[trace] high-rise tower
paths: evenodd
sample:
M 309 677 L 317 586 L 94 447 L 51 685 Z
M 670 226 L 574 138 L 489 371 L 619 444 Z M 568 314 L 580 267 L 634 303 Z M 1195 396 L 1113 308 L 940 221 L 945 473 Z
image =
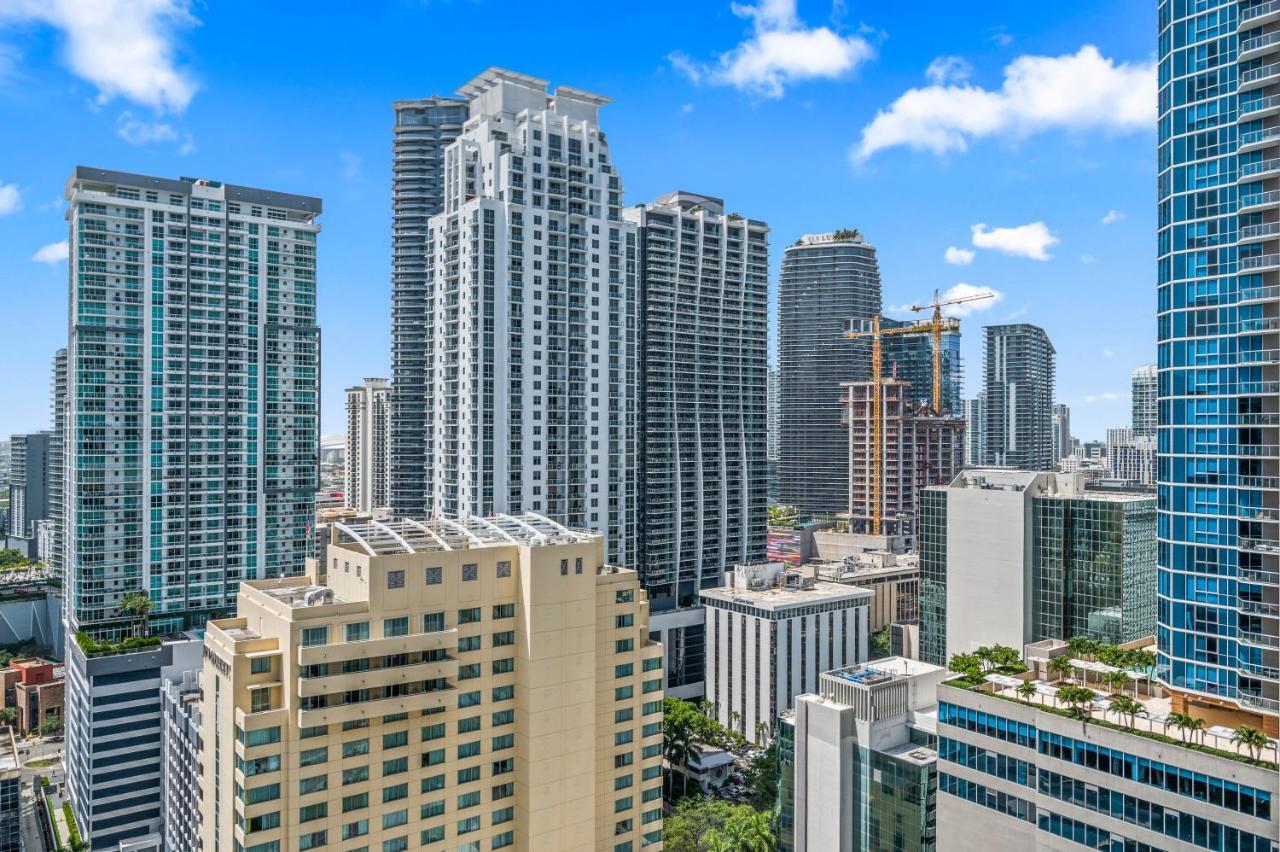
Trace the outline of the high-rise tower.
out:
M 1158 386 L 1159 580 L 1158 675 L 1175 691 L 1173 710 L 1204 716 L 1223 706 L 1247 713 L 1248 723 L 1274 736 L 1280 732 L 1280 447 L 1280 182 L 1280 6 L 1266 2 L 1202 2 L 1194 5 L 1165 0 L 1159 4 L 1160 96 L 1159 137 Z
M 491 67 L 460 90 L 471 104 L 466 129 L 443 151 L 444 210 L 428 220 L 426 237 L 427 291 L 420 325 L 426 375 L 419 389 L 401 387 L 395 376 L 396 399 L 406 395 L 423 410 L 420 428 L 427 442 L 423 471 L 428 515 L 479 515 L 533 511 L 570 526 L 603 532 L 612 563 L 634 563 L 634 497 L 636 233 L 621 215 L 622 186 L 597 117 L 607 98 L 563 86 L 548 94 L 546 81 Z
M 625 212 L 624 217 L 640 229 L 640 363 L 637 516 L 637 561 L 653 612 L 652 630 L 660 633 L 667 653 L 668 690 L 681 697 L 702 697 L 703 622 L 698 590 L 722 586 L 725 569 L 733 564 L 758 562 L 764 559 L 767 494 L 767 429 L 768 225 L 725 211 L 722 199 L 678 190 Z
M 430 311 L 427 244 L 427 221 L 443 208 L 444 189 L 443 152 L 458 135 L 469 114 L 466 100 L 437 96 L 394 102 L 393 160 L 392 353 L 393 388 L 391 502 L 401 516 L 424 517 L 426 501 L 425 460 L 428 436 L 424 427 L 427 399 L 423 389 L 430 359 L 425 333 Z
M 389 468 L 390 462 L 390 397 L 392 392 L 384 378 L 366 378 L 363 384 L 346 389 L 348 416 L 344 473 L 344 498 L 346 506 L 364 512 L 390 506 Z
M 1134 437 L 1154 438 L 1156 434 L 1158 400 L 1157 371 L 1155 365 L 1145 365 L 1134 370 L 1131 375 L 1131 426 Z
M 985 326 L 984 372 L 985 464 L 1041 471 L 1052 470 L 1057 460 L 1053 458 L 1052 414 L 1055 372 L 1055 349 L 1043 329 L 1029 324 Z
M 779 503 L 796 507 L 802 513 L 836 513 L 848 510 L 848 430 L 842 423 L 842 383 L 870 379 L 870 343 L 865 340 L 845 340 L 842 336 L 851 321 L 870 319 L 881 311 L 881 285 L 875 249 L 854 229 L 805 236 L 785 250 L 779 286 Z

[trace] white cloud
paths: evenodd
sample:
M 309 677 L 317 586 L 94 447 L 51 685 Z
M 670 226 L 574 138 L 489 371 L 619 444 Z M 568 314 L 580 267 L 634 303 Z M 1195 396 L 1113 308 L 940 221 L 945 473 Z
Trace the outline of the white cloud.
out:
M 1096 257 L 1090 254 L 1082 254 L 1080 257 L 1080 261 L 1085 264 L 1090 265 L 1094 264 L 1098 262 Z
M 1024 225 L 1001 228 L 990 228 L 984 223 L 979 223 L 971 227 L 973 245 L 980 248 L 994 249 L 1008 255 L 1020 256 L 1042 261 L 1050 259 L 1047 248 L 1059 242 L 1058 238 L 1052 235 L 1044 222 L 1038 221 Z
M 681 108 L 681 112 L 684 114 L 690 114 L 694 112 L 695 108 L 694 104 L 690 103 L 684 103 Z
M 97 87 L 99 103 L 118 97 L 162 111 L 183 111 L 198 89 L 189 71 L 176 64 L 175 34 L 198 23 L 189 10 L 189 0 L 0 0 L 0 22 L 40 22 L 60 30 L 65 38 L 64 58 L 71 71 Z
M 1107 212 L 1100 220 L 1101 224 L 1105 225 L 1109 225 L 1126 218 L 1125 214 L 1119 211 L 1112 209 Z
M 947 263 L 955 265 L 968 265 L 975 259 L 975 252 L 971 250 L 949 245 L 945 251 L 944 258 Z
M 940 154 L 966 150 L 971 140 L 995 136 L 1017 139 L 1052 129 L 1102 129 L 1115 132 L 1149 131 L 1155 121 L 1155 66 L 1150 63 L 1118 63 L 1102 56 L 1096 47 L 1087 44 L 1074 54 L 1055 57 L 1021 56 L 1005 68 L 1003 86 L 995 91 L 969 84 L 937 84 L 908 90 L 863 128 L 861 138 L 850 152 L 855 161 L 864 161 L 879 151 L 898 145 Z
M 0 182 L 0 216 L 11 214 L 21 209 L 22 203 L 21 193 L 17 185 Z
M 978 299 L 960 304 L 943 307 L 943 313 L 948 316 L 959 318 L 976 312 L 990 309 L 1004 300 L 1005 294 L 990 287 L 973 285 L 961 282 L 954 285 L 939 295 L 941 301 L 989 294 L 990 298 Z M 889 306 L 885 310 L 885 314 L 905 314 L 916 313 L 926 317 L 930 313 L 911 310 L 918 305 L 906 304 Z
M 1128 398 L 1129 394 L 1122 392 L 1103 392 L 1096 394 L 1086 395 L 1083 400 L 1089 404 L 1094 404 L 1099 402 L 1114 401 L 1120 400 Z
M 179 134 L 169 123 L 145 121 L 134 117 L 132 113 L 126 111 L 117 118 L 117 135 L 131 145 L 149 145 L 164 142 L 173 142 L 178 140 Z
M 1003 27 L 999 27 L 995 33 L 991 36 L 989 40 L 1003 47 L 1012 44 L 1015 39 L 1013 35 L 1007 32 Z
M 712 63 L 699 62 L 679 52 L 668 56 L 672 65 L 696 83 L 727 85 L 771 99 L 782 97 L 788 84 L 811 79 L 838 78 L 850 72 L 874 56 L 875 50 L 869 41 L 859 35 L 842 35 L 825 26 L 807 27 L 796 15 L 796 0 L 761 0 L 755 5 L 732 3 L 733 14 L 753 21 L 751 36 Z
M 1114 357 L 1114 351 L 1109 349 L 1104 349 L 1102 353 L 1105 358 L 1110 358 Z
M 47 244 L 36 251 L 31 258 L 31 261 L 52 265 L 68 260 L 69 245 L 67 240 L 63 240 L 58 242 Z
M 926 76 L 934 85 L 941 86 L 948 84 L 959 84 L 968 80 L 972 73 L 973 69 L 970 63 L 962 57 L 956 56 L 941 56 L 934 59 L 926 70 Z

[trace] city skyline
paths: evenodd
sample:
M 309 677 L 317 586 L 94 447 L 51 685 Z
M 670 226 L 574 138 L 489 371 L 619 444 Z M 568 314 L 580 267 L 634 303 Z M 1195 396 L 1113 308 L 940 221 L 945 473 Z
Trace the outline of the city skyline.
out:
M 476 59 L 448 46 L 424 61 L 396 57 L 404 51 L 341 51 L 329 68 L 338 74 L 358 59 L 361 71 L 339 90 L 325 89 L 333 109 L 314 109 L 318 82 L 265 50 L 251 62 L 217 44 L 230 28 L 249 52 L 259 37 L 244 31 L 242 10 L 229 6 L 182 25 L 158 17 L 128 24 L 157 33 L 156 79 L 126 78 L 78 61 L 74 26 L 0 12 L 0 44 L 13 59 L 0 76 L 0 103 L 30 130 L 0 144 L 0 234 L 0 261 L 22 277 L 9 302 L 30 343 L 12 354 L 12 404 L 0 417 L 0 434 L 47 428 L 45 377 L 66 314 L 60 303 L 66 267 L 50 260 L 66 233 L 61 196 L 68 163 L 245 182 L 326 197 L 331 241 L 319 284 L 319 323 L 326 329 L 322 432 L 342 429 L 344 389 L 366 375 L 390 375 L 389 141 L 395 100 L 447 94 L 486 64 L 499 64 L 610 95 L 609 132 L 630 207 L 676 188 L 725 195 L 772 224 L 771 291 L 785 246 L 801 234 L 857 226 L 880 251 L 886 313 L 957 285 L 991 286 L 1004 295 L 994 307 L 966 315 L 963 351 L 972 396 L 983 324 L 1017 320 L 1040 323 L 1063 348 L 1059 398 L 1072 407 L 1075 431 L 1088 438 L 1128 421 L 1128 371 L 1153 359 L 1152 295 L 1148 245 L 1154 156 L 1150 121 L 1131 121 L 1127 99 L 1104 88 L 1083 109 L 1113 114 L 1102 126 L 1064 115 L 1023 123 L 1016 114 L 1002 115 L 1003 133 L 974 136 L 959 128 L 918 127 L 905 139 L 875 115 L 908 118 L 908 89 L 927 97 L 940 81 L 999 99 L 1003 80 L 1030 57 L 1045 57 L 1046 69 L 1096 61 L 1104 77 L 1140 81 L 1148 56 L 1151 11 L 1145 2 L 1098 10 L 1058 10 L 1047 27 L 1013 4 L 990 4 L 960 31 L 903 38 L 914 27 L 894 10 L 855 9 L 837 21 L 823 5 L 776 3 L 753 17 L 736 17 L 725 2 L 679 11 L 691 35 L 666 33 L 648 20 L 614 19 L 630 36 L 612 55 L 532 56 L 503 23 L 494 32 L 492 56 Z M 471 4 L 435 4 L 309 23 L 293 33 L 323 47 L 337 37 L 395 42 L 414 29 L 473 26 L 484 10 Z M 826 32 L 838 41 L 835 63 L 800 72 L 775 55 L 761 78 L 738 75 L 732 59 L 777 31 L 810 38 Z M 217 118 L 232 108 L 255 130 L 250 147 L 230 137 Z M 1115 310 L 1089 319 L 1092 334 L 1070 336 L 1071 325 L 1105 297 Z M 760 140 L 748 150 L 723 145 L 745 132 Z M 249 86 L 262 73 L 279 82 L 270 93 Z M 933 192 L 928 209 L 909 200 Z M 799 149 L 809 169 L 795 169 Z M 859 35 L 858 16 L 873 32 Z

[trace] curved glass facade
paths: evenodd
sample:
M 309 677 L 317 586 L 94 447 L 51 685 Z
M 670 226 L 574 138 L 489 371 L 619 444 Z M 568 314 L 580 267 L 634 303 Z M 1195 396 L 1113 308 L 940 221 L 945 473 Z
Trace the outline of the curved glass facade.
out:
M 1172 687 L 1194 697 L 1228 701 L 1250 711 L 1273 714 L 1278 711 L 1280 550 L 1277 540 L 1280 425 L 1280 241 L 1280 4 L 1273 1 L 1166 0 L 1159 5 L 1159 34 L 1158 433 L 1158 635 L 1160 676 Z M 1274 735 L 1274 717 L 1266 725 Z

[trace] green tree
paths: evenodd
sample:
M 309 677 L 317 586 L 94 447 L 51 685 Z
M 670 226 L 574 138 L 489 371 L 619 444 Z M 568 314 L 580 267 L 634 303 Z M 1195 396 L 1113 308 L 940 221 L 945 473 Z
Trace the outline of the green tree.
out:
M 1124 690 L 1133 680 L 1126 672 L 1119 670 L 1108 672 L 1103 678 L 1103 682 L 1111 689 L 1113 693 L 1122 694 Z
M 663 833 L 664 848 L 670 852 L 748 852 L 759 849 L 767 850 L 776 848 L 776 841 L 772 838 L 772 823 L 767 821 L 764 827 L 769 831 L 769 842 L 775 846 L 761 846 L 758 834 L 761 827 L 757 822 L 756 811 L 748 805 L 737 805 L 718 799 L 690 796 L 679 801 L 670 815 L 664 820 Z
M 1237 728 L 1232 736 L 1232 741 L 1242 745 L 1247 748 L 1251 756 L 1258 760 L 1262 749 L 1268 745 L 1268 737 L 1261 731 L 1250 726 L 1242 725 Z
M 1056 697 L 1058 701 L 1069 708 L 1072 714 L 1078 718 L 1085 718 L 1091 715 L 1092 709 L 1092 703 L 1095 697 L 1093 691 L 1087 687 L 1071 685 L 1063 685 L 1058 688 Z
M 777 798 L 777 743 L 774 739 L 750 765 L 746 774 L 747 785 L 753 792 L 751 805 L 760 810 L 769 810 L 775 806 Z
M 887 625 L 869 636 L 869 658 L 872 660 L 879 659 L 891 656 L 892 652 L 891 645 L 891 627 Z
M 12 548 L 4 548 L 0 550 L 0 568 L 12 568 L 24 566 L 28 564 L 28 560 L 19 550 Z
M 1010 673 L 1019 673 L 1025 671 L 1026 667 L 1019 652 L 1012 647 L 996 644 L 991 649 L 993 661 L 997 667 Z
M 1050 659 L 1047 665 L 1049 672 L 1057 675 L 1059 679 L 1063 680 L 1070 679 L 1075 672 L 1075 668 L 1068 657 L 1064 655 Z
M 973 686 L 983 681 L 983 666 L 981 661 L 975 654 L 957 653 L 952 656 L 948 664 L 948 669 L 960 675 Z
M 1100 643 L 1086 637 L 1080 636 L 1067 639 L 1067 644 L 1071 654 L 1076 658 L 1081 659 L 1092 657 L 1099 651 Z
M 63 721 L 60 716 L 52 715 L 47 717 L 39 724 L 39 733 L 43 736 L 52 736 L 61 734 L 63 730 Z
M 1120 694 L 1114 696 L 1110 699 L 1109 712 L 1115 713 L 1119 717 L 1128 716 L 1129 720 L 1128 726 L 1133 728 L 1135 716 L 1144 710 L 1143 706 L 1133 698 Z
M 1017 694 L 1030 704 L 1031 697 L 1035 695 L 1037 691 L 1035 684 L 1030 681 L 1022 681 L 1016 688 Z
M 130 593 L 123 596 L 119 605 L 120 612 L 131 617 L 132 625 L 132 632 L 135 637 L 140 637 L 146 635 L 149 616 L 153 604 L 149 596 L 139 593 Z
M 18 717 L 18 711 L 16 707 L 7 706 L 0 709 L 0 723 L 10 726 L 15 725 Z

